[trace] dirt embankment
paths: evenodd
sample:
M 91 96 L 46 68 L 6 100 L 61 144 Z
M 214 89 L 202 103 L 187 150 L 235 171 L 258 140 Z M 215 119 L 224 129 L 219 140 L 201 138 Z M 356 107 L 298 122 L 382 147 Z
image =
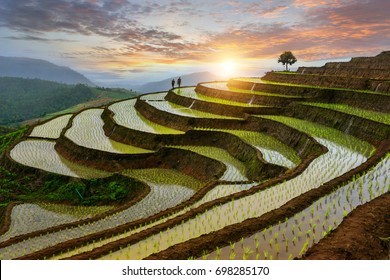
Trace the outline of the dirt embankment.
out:
M 243 93 L 232 91 L 212 88 L 207 86 L 207 83 L 201 83 L 196 86 L 196 92 L 206 96 L 244 103 L 257 105 L 261 105 L 275 107 L 283 107 L 288 105 L 293 101 L 304 101 L 308 98 L 302 98 L 294 96 L 291 96 L 289 91 L 286 91 L 286 97 L 280 96 L 263 95 L 255 94 Z M 235 87 L 243 89 L 248 89 L 243 87 L 238 87 L 239 85 Z M 267 92 L 273 92 L 272 90 Z M 231 82 L 230 80 L 228 86 Z M 249 90 L 252 88 L 250 86 Z
M 253 115 L 262 114 L 278 114 L 282 108 L 276 107 L 258 107 L 236 106 L 218 103 L 209 102 L 197 99 L 195 99 L 176 94 L 174 91 L 170 90 L 167 95 L 165 99 L 171 102 L 188 108 L 190 107 L 196 110 L 212 113 L 219 115 L 241 118 L 245 118 L 245 114 L 255 114 Z M 224 99 L 231 98 L 232 94 L 229 92 L 222 96 Z M 204 88 L 204 85 L 198 85 L 198 88 Z M 254 98 L 252 101 L 257 101 L 258 99 Z M 251 98 L 250 100 L 247 102 L 251 102 Z M 287 102 L 284 103 L 287 104 Z
M 374 90 L 378 92 L 390 92 L 390 83 L 385 81 L 390 81 L 390 51 L 385 51 L 374 57 L 359 57 L 353 58 L 348 62 L 330 62 L 321 67 L 299 67 L 297 71 L 298 73 L 315 75 L 320 75 L 337 76 L 337 78 L 348 77 L 355 77 L 370 80 L 370 90 Z M 383 86 L 377 86 L 384 81 Z
M 256 83 L 231 79 L 228 84 L 236 88 L 249 89 L 253 88 L 265 92 L 272 93 L 285 94 L 294 93 L 295 95 L 307 97 L 303 101 L 311 102 L 336 103 L 344 104 L 363 109 L 388 113 L 390 104 L 390 95 L 380 94 L 373 94 L 345 89 L 337 89 L 314 87 L 306 87 L 302 86 L 269 84 Z M 282 107 L 285 107 L 292 103 L 289 99 L 288 103 L 278 104 Z M 302 101 L 301 99 L 294 99 L 293 101 Z M 285 75 L 289 77 L 293 75 Z M 384 86 L 383 83 L 380 87 Z
M 306 252 L 302 259 L 321 260 L 350 260 L 355 259 L 366 260 L 368 259 L 373 260 L 378 259 L 385 260 L 390 258 L 390 192 L 377 198 L 370 202 L 358 207 L 347 216 L 340 225 L 325 238 Z
M 275 82 L 297 84 L 314 86 L 334 88 L 345 88 L 363 90 L 368 90 L 371 88 L 371 84 L 370 80 L 365 78 L 347 77 L 334 76 L 324 75 L 320 75 L 298 74 L 290 73 L 268 72 L 262 79 L 269 81 Z
M 139 146 L 143 148 L 155 150 L 161 149 L 165 146 L 209 146 L 223 149 L 245 165 L 247 177 L 251 180 L 262 180 L 265 178 L 270 178 L 278 175 L 286 171 L 285 168 L 268 163 L 263 159 L 261 153 L 250 145 L 245 142 L 240 138 L 230 133 L 215 131 L 189 130 L 184 134 L 172 135 L 168 134 L 164 135 L 159 135 L 135 130 L 121 126 L 115 123 L 113 117 L 113 113 L 107 110 L 104 114 L 105 125 L 104 128 L 106 135 L 119 142 L 131 145 Z M 158 115 L 166 115 L 164 113 Z
M 182 150 L 170 148 L 160 148 L 156 153 L 138 154 L 116 154 L 98 150 L 94 150 L 77 145 L 66 137 L 62 136 L 57 142 L 55 146 L 56 151 L 67 160 L 94 168 L 111 172 L 119 172 L 128 169 L 161 168 L 164 169 L 173 169 L 198 179 L 204 182 L 208 181 L 212 178 L 217 178 L 223 174 L 225 170 L 225 166 L 221 163 L 217 161 L 186 150 Z
M 248 81 L 244 81 L 235 79 L 230 79 L 228 82 L 228 87 L 238 88 L 239 89 L 252 90 L 259 91 L 267 93 L 271 93 L 284 95 L 287 97 L 292 96 L 294 101 L 309 100 L 315 98 L 320 95 L 320 92 L 315 88 L 294 86 L 274 84 L 260 83 L 256 83 Z
M 305 158 L 307 155 L 315 152 L 321 150 L 321 146 L 311 137 L 306 134 L 278 122 L 270 120 L 249 116 L 245 120 L 223 119 L 215 119 L 193 118 L 181 116 L 159 110 L 152 106 L 141 100 L 138 100 L 135 106 L 139 113 L 152 121 L 168 127 L 179 129 L 185 131 L 189 130 L 195 127 L 221 129 L 244 130 L 265 133 L 274 137 L 278 140 L 294 149 L 301 158 Z
M 343 132 L 349 134 L 366 141 L 376 146 L 382 141 L 390 136 L 390 126 L 367 119 L 324 108 L 315 107 L 301 104 L 293 104 L 286 108 L 283 114 L 284 115 L 306 120 L 334 128 Z

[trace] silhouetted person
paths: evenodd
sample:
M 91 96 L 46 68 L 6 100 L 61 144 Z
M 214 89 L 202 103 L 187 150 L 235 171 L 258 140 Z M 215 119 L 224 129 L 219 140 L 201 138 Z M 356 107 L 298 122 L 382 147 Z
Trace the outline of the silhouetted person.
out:
M 173 80 L 172 78 L 171 85 L 172 83 L 172 88 L 174 88 L 175 82 L 174 78 Z
M 181 85 L 181 77 L 179 77 L 177 82 L 178 84 L 179 89 Z

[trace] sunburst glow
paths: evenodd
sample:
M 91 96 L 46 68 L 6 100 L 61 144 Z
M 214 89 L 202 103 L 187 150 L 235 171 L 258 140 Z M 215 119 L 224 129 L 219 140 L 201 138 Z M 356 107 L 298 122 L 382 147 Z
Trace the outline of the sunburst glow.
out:
M 224 78 L 230 78 L 234 76 L 237 72 L 237 65 L 234 61 L 230 60 L 227 60 L 220 63 L 219 68 L 218 74 Z

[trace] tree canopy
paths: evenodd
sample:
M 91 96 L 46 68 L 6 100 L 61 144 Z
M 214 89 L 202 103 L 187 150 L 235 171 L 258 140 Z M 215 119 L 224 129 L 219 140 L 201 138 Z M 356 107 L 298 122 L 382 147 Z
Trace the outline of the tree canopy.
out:
M 294 64 L 297 60 L 296 58 L 291 51 L 285 51 L 280 55 L 278 59 L 278 63 L 282 63 L 286 68 L 286 71 L 288 71 L 288 65 L 290 65 Z

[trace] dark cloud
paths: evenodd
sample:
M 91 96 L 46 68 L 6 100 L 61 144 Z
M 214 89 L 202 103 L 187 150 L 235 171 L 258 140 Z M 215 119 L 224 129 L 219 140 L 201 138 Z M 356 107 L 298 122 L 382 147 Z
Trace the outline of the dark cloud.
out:
M 130 3 L 125 0 L 105 1 L 101 3 L 97 1 L 87 1 L 45 0 L 36 1 L 32 0 L 19 1 L 9 0 L 4 0 L 0 9 L 0 27 L 5 27 L 26 33 L 41 33 L 54 31 L 58 31 L 88 35 L 94 34 L 116 39 L 116 40 L 135 43 L 140 42 L 151 42 L 163 43 L 166 41 L 180 39 L 181 37 L 175 34 L 153 28 L 143 26 L 135 20 L 129 19 L 129 14 L 150 13 L 151 7 Z
M 116 48 L 94 47 L 82 51 L 63 53 L 63 57 L 85 57 L 100 58 L 106 60 L 111 58 L 118 63 L 124 59 L 126 64 L 131 59 L 137 63 L 144 57 L 157 63 L 172 63 L 178 60 L 194 60 L 207 62 L 220 53 L 232 53 L 241 58 L 272 57 L 285 50 L 292 50 L 306 59 L 321 59 L 339 55 L 359 54 L 365 50 L 374 52 L 388 48 L 390 40 L 390 18 L 387 14 L 390 9 L 390 0 L 368 0 L 362 1 L 330 0 L 317 1 L 313 0 L 255 1 L 191 1 L 187 0 L 165 1 L 93 0 L 1 0 L 0 9 L 0 26 L 19 32 L 15 36 L 2 37 L 11 40 L 23 40 L 43 42 L 61 41 L 48 39 L 45 34 L 49 32 L 63 32 L 71 34 L 98 35 L 113 41 Z M 178 18 L 177 26 L 185 26 L 189 33 L 202 30 L 202 35 L 190 42 L 172 28 L 168 30 L 166 26 L 154 26 L 141 18 L 152 18 L 156 16 L 173 20 L 173 15 Z M 210 26 L 199 24 L 195 27 L 190 25 L 196 21 L 207 19 L 208 24 L 216 23 L 220 28 L 214 29 Z M 295 13 L 293 22 L 288 16 L 291 8 Z M 265 22 L 264 18 L 273 19 Z
M 21 36 L 7 36 L 2 38 L 13 40 L 33 41 L 43 42 L 47 43 L 56 42 L 76 42 L 75 40 L 63 39 L 50 39 L 42 37 L 35 36 L 29 35 L 25 35 Z

